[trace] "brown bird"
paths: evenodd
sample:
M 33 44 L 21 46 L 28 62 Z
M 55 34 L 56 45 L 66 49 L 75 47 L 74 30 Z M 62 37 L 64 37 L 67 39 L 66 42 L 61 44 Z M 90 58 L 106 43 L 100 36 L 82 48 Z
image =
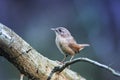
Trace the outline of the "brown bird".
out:
M 55 32 L 56 36 L 56 40 L 55 41 L 57 46 L 61 53 L 63 53 L 64 57 L 65 58 L 61 61 L 64 62 L 67 56 L 70 55 L 71 56 L 70 61 L 73 59 L 74 55 L 80 52 L 84 47 L 89 46 L 89 44 L 78 44 L 74 38 L 73 38 L 71 34 L 66 28 L 62 27 L 57 27 L 59 28 L 51 28 L 51 30 L 53 30 Z

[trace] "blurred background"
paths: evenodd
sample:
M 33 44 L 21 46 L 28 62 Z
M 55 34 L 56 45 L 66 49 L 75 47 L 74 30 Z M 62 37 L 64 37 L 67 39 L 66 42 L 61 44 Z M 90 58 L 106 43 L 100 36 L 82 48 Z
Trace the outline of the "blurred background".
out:
M 90 47 L 86 47 L 85 49 L 75 56 L 75 58 L 80 57 L 87 57 L 93 60 L 95 60 L 106 65 L 107 65 L 120 72 L 120 0 L 0 0 L 0 23 L 1 23 L 9 27 L 13 30 L 26 41 L 34 48 L 46 57 L 47 57 L 52 60 L 56 60 L 61 61 L 63 58 L 63 56 L 57 48 L 54 41 L 55 41 L 55 33 L 49 29 L 52 28 L 61 26 L 65 27 L 70 30 L 70 31 L 78 43 L 87 43 L 91 45 Z M 83 62 L 72 64 L 71 69 L 74 71 L 78 73 L 82 76 L 88 80 L 120 80 L 120 77 L 116 77 L 111 74 L 111 73 L 107 71 L 87 63 Z M 20 74 L 18 70 L 10 63 L 5 59 L 2 57 L 0 57 L 0 80 L 19 80 L 19 76 Z M 69 60 L 69 56 L 68 59 L 66 60 Z M 27 78 L 24 79 L 27 80 Z

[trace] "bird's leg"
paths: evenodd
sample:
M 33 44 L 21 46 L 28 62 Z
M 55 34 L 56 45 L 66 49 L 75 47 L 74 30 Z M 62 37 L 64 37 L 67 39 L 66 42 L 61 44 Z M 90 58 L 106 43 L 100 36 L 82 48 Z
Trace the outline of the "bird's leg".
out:
M 74 55 L 72 55 L 70 59 L 71 62 L 74 57 Z M 70 65 L 69 64 L 68 69 L 70 69 Z
M 61 63 L 65 63 L 63 62 L 67 59 L 65 58 L 69 55 L 64 55 L 64 57 L 62 61 L 61 62 Z
M 20 80 L 23 80 L 24 76 L 24 74 L 20 74 Z
M 74 55 L 72 55 L 70 59 L 70 62 L 74 57 Z

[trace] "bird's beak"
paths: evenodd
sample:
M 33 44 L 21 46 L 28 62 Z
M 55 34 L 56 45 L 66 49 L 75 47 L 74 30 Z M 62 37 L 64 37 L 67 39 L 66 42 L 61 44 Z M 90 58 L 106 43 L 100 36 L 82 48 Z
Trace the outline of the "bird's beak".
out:
M 56 31 L 56 28 L 51 28 L 51 30 Z
M 53 30 L 57 35 L 58 33 L 58 32 L 57 28 L 51 28 L 52 32 Z

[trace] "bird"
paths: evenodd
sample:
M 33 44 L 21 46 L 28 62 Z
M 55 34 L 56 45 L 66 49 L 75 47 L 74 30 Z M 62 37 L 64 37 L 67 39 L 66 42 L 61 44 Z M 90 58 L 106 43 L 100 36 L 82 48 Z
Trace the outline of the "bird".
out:
M 59 27 L 55 28 L 51 28 L 52 31 L 53 29 L 54 33 L 55 31 L 56 37 L 55 41 L 57 46 L 60 51 L 64 56 L 63 60 L 61 61 L 63 64 L 66 59 L 66 57 L 70 55 L 71 56 L 70 61 L 74 58 L 75 54 L 79 53 L 83 48 L 84 50 L 84 47 L 89 46 L 91 45 L 87 44 L 78 44 L 74 38 L 71 34 L 69 30 L 67 28 L 63 27 Z

